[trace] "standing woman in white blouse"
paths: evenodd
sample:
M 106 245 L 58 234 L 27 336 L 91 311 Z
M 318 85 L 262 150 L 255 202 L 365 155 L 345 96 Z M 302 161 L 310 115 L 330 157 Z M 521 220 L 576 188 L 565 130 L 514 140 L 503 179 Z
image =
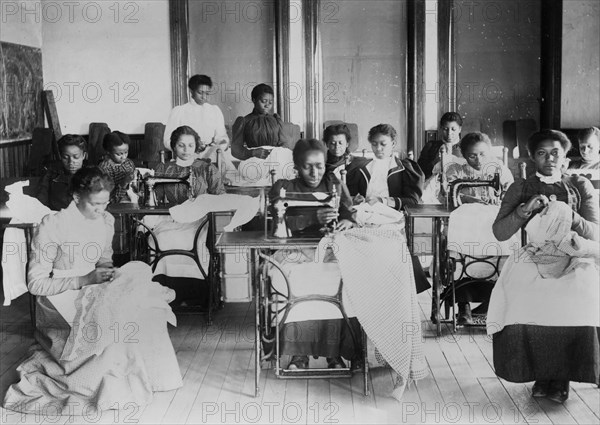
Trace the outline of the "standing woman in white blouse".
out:
M 230 141 L 226 130 L 223 113 L 218 106 L 208 103 L 208 97 L 212 91 L 213 83 L 210 77 L 205 75 L 194 75 L 189 79 L 188 86 L 191 98 L 188 103 L 174 107 L 170 114 L 165 130 L 163 140 L 164 146 L 167 150 L 171 150 L 171 144 L 170 139 L 173 131 L 182 126 L 189 126 L 199 135 L 200 145 L 196 157 L 203 159 L 209 159 L 216 164 L 217 158 L 217 149 L 222 149 L 225 165 L 222 170 L 235 170 L 229 145 Z
M 421 203 L 421 196 L 423 191 L 424 175 L 417 163 L 409 159 L 399 159 L 393 154 L 396 143 L 397 133 L 393 126 L 386 124 L 379 124 L 369 130 L 368 139 L 374 154 L 374 159 L 354 158 L 347 168 L 347 184 L 349 192 L 354 198 L 354 203 L 361 203 L 365 201 L 372 205 L 379 202 L 397 210 L 402 210 L 405 205 L 413 205 Z M 417 288 L 417 294 L 430 287 L 418 259 L 412 256 Z

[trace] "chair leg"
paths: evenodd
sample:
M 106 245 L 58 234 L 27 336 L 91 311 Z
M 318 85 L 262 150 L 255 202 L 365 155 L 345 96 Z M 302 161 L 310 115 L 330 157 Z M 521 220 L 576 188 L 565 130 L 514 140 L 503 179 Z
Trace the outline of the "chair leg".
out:
M 34 329 L 36 328 L 36 298 L 33 294 L 29 293 L 29 298 L 30 316 L 31 324 Z
M 362 338 L 363 362 L 363 372 L 364 394 L 365 396 L 369 396 L 370 392 L 368 384 L 369 369 L 368 354 L 367 339 L 364 330 L 361 330 Z

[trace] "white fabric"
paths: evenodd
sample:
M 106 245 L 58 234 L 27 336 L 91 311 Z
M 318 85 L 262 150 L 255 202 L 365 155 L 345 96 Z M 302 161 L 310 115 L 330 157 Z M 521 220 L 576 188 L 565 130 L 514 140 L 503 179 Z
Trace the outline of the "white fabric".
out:
M 231 231 L 253 219 L 258 211 L 260 206 L 259 198 L 245 195 L 229 194 L 216 195 L 204 194 L 169 209 L 171 216 L 144 216 L 144 223 L 154 230 L 161 250 L 184 249 L 188 250 L 192 249 L 196 230 L 200 224 L 199 220 L 211 212 L 227 211 L 236 210 L 230 223 L 224 227 L 224 231 Z M 189 257 L 177 255 L 165 257 L 159 261 L 155 270 L 156 275 L 162 274 L 175 277 L 203 278 L 195 262 Z M 202 268 L 207 274 L 210 260 L 210 252 L 206 245 L 209 226 L 205 226 L 199 235 L 196 247 Z M 154 247 L 153 239 L 149 238 L 149 244 Z
M 533 218 L 526 228 L 530 242 L 508 259 L 493 290 L 488 311 L 487 328 L 488 334 L 499 332 L 505 326 L 515 324 L 531 324 L 543 326 L 600 326 L 600 284 L 598 246 L 598 241 L 584 241 L 596 249 L 586 249 L 576 244 L 556 245 L 553 240 L 563 241 L 564 237 L 574 237 L 569 225 L 572 212 L 566 204 L 553 200 L 544 214 Z M 534 263 L 533 255 L 541 256 Z M 546 254 L 549 261 L 543 261 Z M 578 258 L 582 254 L 588 258 Z M 578 239 L 584 239 L 576 235 Z
M 25 271 L 28 256 L 24 229 L 7 228 L 4 233 L 2 251 L 3 286 L 5 306 L 11 305 L 11 301 L 28 292 Z M 9 200 L 5 203 L 12 216 L 11 224 L 28 223 L 39 224 L 44 216 L 53 212 L 34 197 L 23 194 L 23 187 L 28 186 L 29 180 L 7 185 L 5 189 L 9 194 Z
M 271 150 L 269 155 L 266 159 L 262 159 L 253 157 L 240 162 L 235 172 L 228 172 L 226 176 L 233 186 L 256 186 L 263 187 L 272 185 L 270 170 L 275 170 L 275 181 L 281 179 L 294 179 L 296 176 L 296 171 L 294 167 L 292 151 L 290 149 L 281 147 L 276 147 Z
M 421 379 L 427 375 L 428 369 L 422 348 L 421 324 L 412 261 L 407 245 L 402 221 L 393 228 L 355 228 L 335 234 L 334 241 L 338 249 L 337 254 L 344 283 L 344 291 L 348 297 L 348 304 L 353 310 L 367 335 L 386 361 L 396 372 L 400 378 L 395 385 L 397 389 L 411 380 Z
M 76 313 L 75 301 L 81 290 L 67 290 L 67 291 L 51 296 L 47 296 L 48 299 L 67 323 L 73 323 Z M 52 274 L 53 277 L 58 278 L 75 277 L 84 276 L 94 270 L 95 268 L 92 264 L 88 264 L 89 267 L 78 269 L 65 270 L 57 269 L 53 269 Z
M 520 239 L 517 234 L 513 235 L 509 240 L 501 242 L 497 240 L 492 231 L 492 226 L 499 211 L 499 206 L 474 203 L 470 204 L 464 204 L 456 209 L 450 214 L 448 227 L 448 250 L 453 251 L 472 256 L 508 256 L 516 250 L 520 248 Z
M 177 320 L 168 303 L 176 297 L 174 291 L 152 281 L 152 273 L 149 265 L 139 261 L 134 261 L 126 264 L 116 271 L 114 280 L 97 285 L 89 285 L 75 292 L 77 296 L 73 301 L 74 316 L 68 323 L 72 323 L 71 332 L 61 356 L 60 361 L 69 361 L 81 356 L 99 355 L 112 343 L 115 335 L 106 329 L 114 329 L 114 324 L 139 324 L 139 312 L 149 309 L 163 316 L 165 321 L 176 327 Z
M 210 212 L 227 211 L 236 210 L 230 223 L 223 229 L 228 232 L 232 231 L 237 227 L 247 223 L 254 218 L 260 206 L 258 197 L 253 197 L 245 195 L 231 194 L 223 194 L 219 195 L 203 194 L 192 200 L 188 200 L 181 204 L 173 207 L 169 209 L 171 216 L 176 222 L 183 223 L 190 223 L 198 220 L 202 218 Z
M 389 170 L 397 165 L 394 156 L 389 156 L 391 157 L 381 159 L 375 158 L 367 164 L 367 170 L 371 177 L 368 184 L 366 192 L 366 198 L 368 199 L 372 197 L 381 197 L 385 198 L 389 197 L 389 191 L 387 182 L 388 172 Z
M 121 267 L 114 282 L 88 286 L 78 291 L 78 296 L 75 301 L 77 316 L 71 328 L 54 328 L 55 323 L 43 322 L 39 325 L 38 332 L 46 333 L 62 349 L 55 353 L 46 350 L 36 343 L 31 348 L 26 359 L 17 369 L 19 382 L 11 386 L 6 393 L 3 406 L 8 409 L 28 413 L 39 414 L 41 406 L 51 406 L 54 414 L 70 416 L 100 417 L 99 411 L 116 409 L 125 411 L 130 406 L 144 406 L 152 402 L 154 391 L 169 391 L 182 387 L 182 379 L 173 347 L 168 335 L 167 321 L 174 322 L 174 316 L 168 304 L 174 297 L 174 291 L 150 281 L 151 275 L 148 265 L 138 262 L 133 262 Z
M 341 278 L 341 274 L 337 261 L 329 254 L 326 259 L 321 250 L 325 246 L 320 244 L 319 248 L 308 248 L 297 250 L 279 250 L 271 258 L 280 264 L 288 279 L 291 291 L 297 296 L 303 296 L 312 294 L 327 295 L 333 296 L 337 293 Z M 339 309 L 331 303 L 320 301 L 306 301 L 298 304 L 291 308 L 286 319 L 286 323 L 314 320 L 339 319 L 343 317 Z M 279 269 L 272 267 L 269 271 L 272 287 L 285 295 L 289 294 L 284 276 Z M 347 296 L 343 294 L 343 301 L 345 310 L 348 317 L 354 317 L 351 307 L 347 303 Z M 278 320 L 282 320 L 282 314 L 279 314 Z
M 190 127 L 195 130 L 204 144 L 210 144 L 213 140 L 218 143 L 223 140 L 230 142 L 226 132 L 223 114 L 218 106 L 207 103 L 199 106 L 193 99 L 187 103 L 173 108 L 171 112 L 165 128 L 164 139 L 164 145 L 166 149 L 171 150 L 170 139 L 172 132 L 177 128 L 185 125 Z
M 403 221 L 403 215 L 401 212 L 379 202 L 372 205 L 365 202 L 364 203 L 354 206 L 356 213 L 356 220 L 358 224 L 362 226 L 367 225 L 379 225 L 397 223 Z
M 600 303 L 600 281 L 598 266 L 591 264 L 583 264 L 561 278 L 542 278 L 534 264 L 520 250 L 517 255 L 509 257 L 493 290 L 488 311 L 487 324 L 487 333 L 491 335 L 502 330 L 505 326 L 515 324 L 533 324 L 543 326 L 600 326 L 600 313 L 598 307 Z

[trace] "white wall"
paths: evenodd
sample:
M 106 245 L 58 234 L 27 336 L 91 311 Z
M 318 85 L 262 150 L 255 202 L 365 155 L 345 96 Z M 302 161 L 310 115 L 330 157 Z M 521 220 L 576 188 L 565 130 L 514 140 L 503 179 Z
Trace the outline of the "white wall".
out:
M 42 33 L 41 0 L 24 0 L 18 1 L 0 0 L 0 41 L 40 48 L 42 47 Z
M 600 42 L 600 2 L 596 0 L 571 0 L 563 2 L 563 35 L 562 58 L 561 107 L 561 128 L 576 128 L 593 126 L 600 124 L 600 62 L 599 58 Z
M 42 0 L 42 24 L 44 87 L 54 91 L 59 119 L 63 133 L 87 134 L 90 122 L 106 122 L 112 130 L 118 130 L 128 133 L 143 133 L 145 122 L 166 122 L 171 108 L 170 46 L 168 0 L 149 0 L 130 2 L 96 1 L 60 2 Z

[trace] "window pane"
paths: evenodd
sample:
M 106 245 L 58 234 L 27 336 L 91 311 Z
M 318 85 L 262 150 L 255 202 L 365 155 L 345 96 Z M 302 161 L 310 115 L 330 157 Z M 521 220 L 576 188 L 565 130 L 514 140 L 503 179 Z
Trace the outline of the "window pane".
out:
M 360 148 L 370 149 L 367 140 L 368 129 L 380 123 L 392 124 L 398 132 L 398 149 L 406 150 L 406 38 L 405 1 L 391 1 L 375 0 L 367 1 L 348 0 L 337 2 L 322 0 L 320 28 L 323 57 L 323 81 L 322 85 L 323 109 L 323 122 L 330 120 L 340 120 L 358 125 Z

